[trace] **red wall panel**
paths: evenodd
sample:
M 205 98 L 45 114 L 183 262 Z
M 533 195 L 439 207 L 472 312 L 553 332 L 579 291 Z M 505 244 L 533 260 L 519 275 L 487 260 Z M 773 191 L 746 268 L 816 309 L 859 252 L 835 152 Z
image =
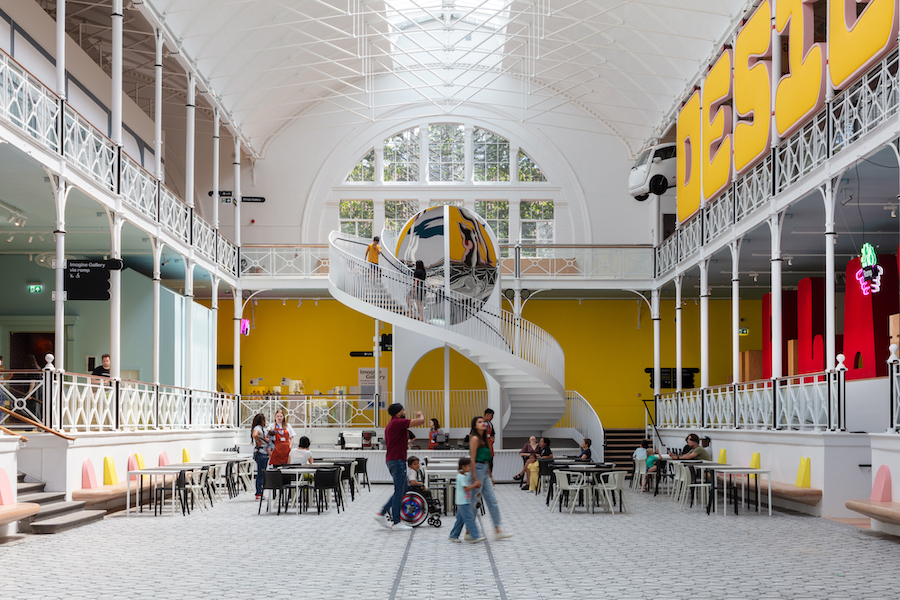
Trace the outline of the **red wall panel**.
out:
M 898 277 L 898 265 L 895 254 L 881 254 L 878 261 L 883 269 L 881 289 L 878 293 L 864 295 L 855 274 L 860 269 L 860 258 L 855 258 L 847 263 L 845 293 L 843 351 L 846 357 L 845 365 L 848 369 L 845 377 L 849 380 L 875 377 L 887 375 L 886 361 L 889 355 L 889 315 L 897 312 L 900 304 Z
M 797 306 L 798 360 L 798 368 L 800 374 L 822 372 L 825 367 L 824 337 L 825 333 L 825 279 L 808 277 L 803 279 L 799 282 L 797 294 L 798 302 Z

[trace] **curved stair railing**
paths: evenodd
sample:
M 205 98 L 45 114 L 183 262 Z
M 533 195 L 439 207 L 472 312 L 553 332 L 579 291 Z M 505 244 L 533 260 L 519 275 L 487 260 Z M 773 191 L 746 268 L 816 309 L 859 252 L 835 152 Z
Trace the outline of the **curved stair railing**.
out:
M 366 261 L 364 256 L 369 240 L 332 231 L 329 237 L 329 281 L 337 290 L 377 308 L 449 331 L 490 347 L 499 352 L 519 358 L 552 376 L 560 387 L 564 379 L 565 362 L 562 347 L 549 333 L 529 321 L 518 319 L 510 312 L 445 288 L 441 285 L 427 284 L 421 315 L 415 300 L 416 281 L 408 268 L 390 255 L 384 257 L 389 266 L 375 265 Z

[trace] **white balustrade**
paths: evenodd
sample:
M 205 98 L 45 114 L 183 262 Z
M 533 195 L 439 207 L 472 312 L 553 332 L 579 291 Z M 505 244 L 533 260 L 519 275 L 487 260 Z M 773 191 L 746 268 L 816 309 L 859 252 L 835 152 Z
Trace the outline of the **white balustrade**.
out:
M 190 425 L 190 390 L 173 386 L 160 386 L 157 393 L 159 415 L 158 426 L 162 429 L 187 429 Z
M 835 96 L 830 105 L 828 116 L 832 131 L 831 144 L 831 154 L 837 153 L 895 115 L 900 107 L 900 81 L 898 81 L 898 68 L 900 64 L 898 60 L 898 50 L 895 49 L 853 84 Z
M 582 438 L 590 438 L 595 453 L 602 451 L 605 432 L 599 416 L 589 402 L 579 393 L 573 390 L 566 390 L 566 410 L 562 419 L 554 427 L 559 428 L 571 428 L 576 430 Z
M 678 425 L 683 427 L 696 428 L 702 427 L 703 399 L 703 395 L 702 390 L 696 389 L 682 391 L 679 404 L 678 417 Z
M 734 389 L 732 385 L 711 387 L 706 390 L 706 403 L 705 407 L 706 417 L 706 427 L 719 429 L 732 428 L 734 423 Z
M 265 395 L 261 396 L 242 396 L 240 400 L 240 427 L 249 428 L 256 414 L 264 414 L 267 423 L 274 423 L 274 415 L 277 410 L 283 411 L 287 422 L 296 428 L 323 427 L 360 427 L 371 428 L 375 426 L 374 402 L 372 396 L 316 395 Z M 381 401 L 386 406 L 390 399 L 390 394 L 382 394 Z
M 828 406 L 830 389 L 829 376 L 824 373 L 809 375 L 803 375 L 778 379 L 776 404 L 778 428 L 802 430 L 821 430 L 829 427 L 828 412 Z
M 736 221 L 738 222 L 748 217 L 761 207 L 767 204 L 772 194 L 773 162 L 772 154 L 770 153 L 745 174 L 737 179 L 735 183 L 736 197 Z
M 773 409 L 772 384 L 771 380 L 756 381 L 736 384 L 738 418 L 737 422 L 738 428 L 751 429 L 767 429 L 772 427 L 773 422 L 772 417 Z
M 219 233 L 217 233 L 217 260 L 219 265 L 227 272 L 232 275 L 237 276 L 238 249 L 235 244 Z
M 9 122 L 45 147 L 55 152 L 59 152 L 58 123 L 60 106 L 59 97 L 40 82 L 6 53 L 0 50 L 0 118 Z
M 734 192 L 731 186 L 726 191 L 715 200 L 707 204 L 703 211 L 704 219 L 704 242 L 707 243 L 713 240 L 722 234 L 730 230 L 734 222 Z
M 329 266 L 328 245 L 298 245 L 294 246 L 241 246 L 241 277 L 261 277 L 324 278 L 328 276 Z
M 891 395 L 891 414 L 890 429 L 896 431 L 900 430 L 900 363 L 894 361 L 890 361 L 888 366 L 889 370 L 889 375 Z
M 106 190 L 115 193 L 117 189 L 118 163 L 118 151 L 116 145 L 83 117 L 67 104 L 64 111 L 64 134 L 63 145 L 65 157 L 71 161 L 76 167 Z
M 156 386 L 152 384 L 130 381 L 121 381 L 119 387 L 119 425 L 122 430 L 147 430 L 156 428 L 155 405 Z
M 660 245 L 656 247 L 656 273 L 657 277 L 663 275 L 672 269 L 677 265 L 679 260 L 678 251 L 678 234 L 673 234 L 664 240 Z
M 214 262 L 216 261 L 217 239 L 217 233 L 213 226 L 197 214 L 194 213 L 192 221 L 192 243 L 195 249 L 201 254 Z
M 114 430 L 116 426 L 115 420 L 116 404 L 115 384 L 114 380 L 70 373 L 63 373 L 59 385 L 60 429 L 69 432 L 81 432 Z
M 678 237 L 679 260 L 683 260 L 697 252 L 703 244 L 702 228 L 703 220 L 703 211 L 697 213 L 688 220 L 681 224 L 681 227 L 675 232 Z
M 501 274 L 526 278 L 556 278 L 594 280 L 651 279 L 653 275 L 653 251 L 652 247 L 549 245 L 519 246 L 510 245 L 503 245 L 500 250 L 507 250 L 510 257 L 501 259 Z M 516 274 L 516 253 L 519 253 L 519 270 Z
M 42 410 L 45 405 L 44 398 L 46 394 L 44 372 L 36 370 L 23 370 L 19 371 L 2 371 L 2 377 L 0 377 L 0 405 L 34 421 L 49 425 L 47 411 Z M 25 422 L 19 420 L 5 413 L 0 412 L 0 425 L 13 429 L 26 426 Z
M 678 427 L 678 396 L 675 392 L 658 396 L 656 414 L 657 427 L 664 428 Z
M 191 212 L 189 207 L 184 203 L 164 185 L 159 185 L 159 221 L 162 226 L 180 240 L 190 245 L 191 237 Z
M 510 312 L 437 285 L 428 284 L 422 308 L 424 322 L 461 335 L 496 349 L 516 356 L 546 371 L 559 380 L 564 379 L 564 354 L 558 342 L 544 330 L 523 319 L 516 319 Z M 330 238 L 330 281 L 340 290 L 355 298 L 394 313 L 415 318 L 417 309 L 408 299 L 418 283 L 412 276 L 368 263 L 362 256 L 368 241 L 332 232 Z
M 779 145 L 774 151 L 776 156 L 777 190 L 781 192 L 797 182 L 826 160 L 829 152 L 828 146 L 827 125 L 828 116 L 827 111 L 823 109 L 802 127 Z
M 156 222 L 158 214 L 157 197 L 157 180 L 147 171 L 123 151 L 121 165 L 121 191 L 124 201 L 144 215 Z

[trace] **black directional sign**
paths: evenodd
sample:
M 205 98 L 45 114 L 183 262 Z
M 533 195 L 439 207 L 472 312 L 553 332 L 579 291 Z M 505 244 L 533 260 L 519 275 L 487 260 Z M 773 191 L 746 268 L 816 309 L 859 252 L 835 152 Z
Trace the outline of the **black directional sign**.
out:
M 660 387 L 664 389 L 676 388 L 676 382 L 677 368 L 661 368 L 660 371 L 661 382 Z M 699 373 L 699 368 L 682 368 L 682 389 L 691 389 L 695 387 L 694 380 L 694 374 Z M 647 368 L 644 373 L 649 373 L 650 377 L 650 387 L 654 387 L 654 368 Z
M 109 274 L 110 270 L 120 270 L 124 267 L 122 261 L 118 259 L 110 260 L 68 260 L 66 264 L 64 284 L 67 300 L 110 300 Z
M 351 351 L 350 353 L 350 357 L 372 357 L 374 356 L 374 352 L 372 351 Z

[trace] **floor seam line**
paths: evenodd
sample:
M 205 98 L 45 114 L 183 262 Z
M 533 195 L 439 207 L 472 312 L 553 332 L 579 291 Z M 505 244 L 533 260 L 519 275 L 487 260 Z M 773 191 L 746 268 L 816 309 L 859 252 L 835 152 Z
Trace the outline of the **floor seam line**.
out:
M 390 600 L 394 600 L 396 597 L 402 577 L 403 573 L 409 554 L 412 543 L 416 531 L 414 528 L 410 533 L 410 537 L 408 541 L 402 558 L 398 567 L 397 573 L 395 577 L 390 596 Z M 391 533 L 397 533 L 392 531 Z
M 497 584 L 500 600 L 507 600 L 507 596 L 499 574 L 499 570 L 493 555 L 489 541 L 485 540 L 485 545 L 487 553 L 489 559 L 496 584 Z

